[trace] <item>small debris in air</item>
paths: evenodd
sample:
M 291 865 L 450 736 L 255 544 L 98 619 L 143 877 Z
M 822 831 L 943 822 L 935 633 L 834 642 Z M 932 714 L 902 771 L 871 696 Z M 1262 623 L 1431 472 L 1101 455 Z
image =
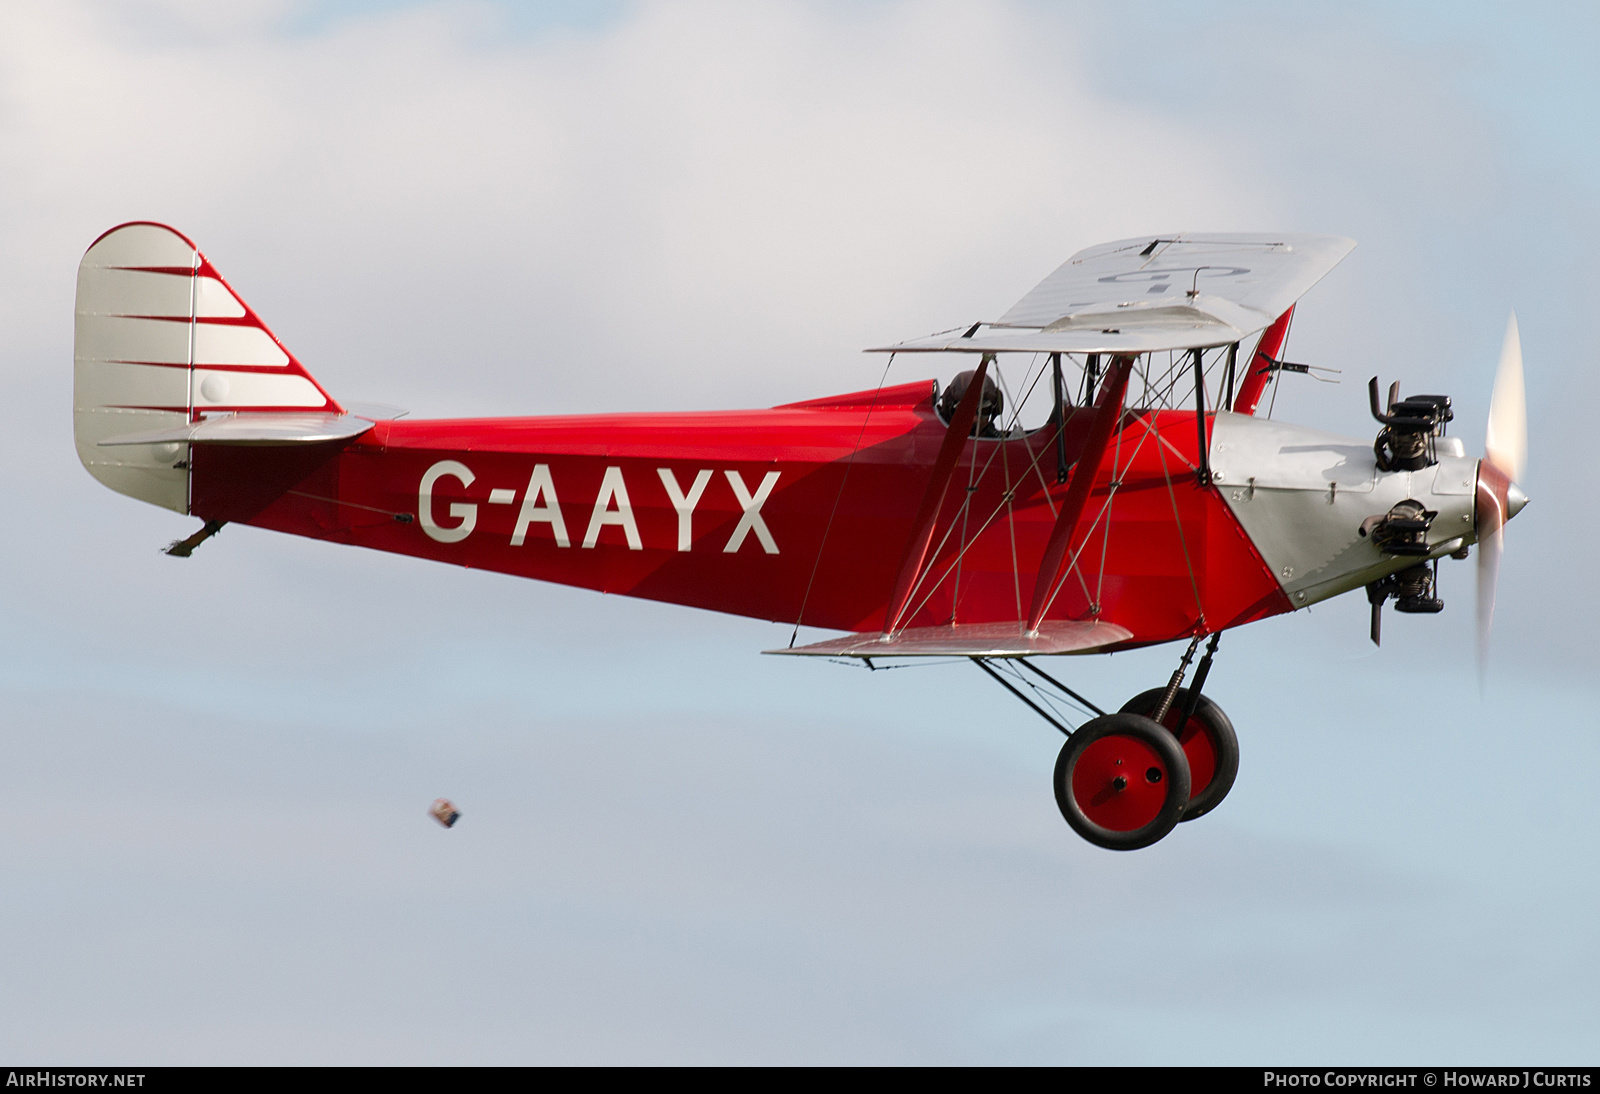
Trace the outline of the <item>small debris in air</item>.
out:
M 461 814 L 452 802 L 447 799 L 441 798 L 434 801 L 428 812 L 437 821 L 446 828 L 451 828 L 457 821 Z

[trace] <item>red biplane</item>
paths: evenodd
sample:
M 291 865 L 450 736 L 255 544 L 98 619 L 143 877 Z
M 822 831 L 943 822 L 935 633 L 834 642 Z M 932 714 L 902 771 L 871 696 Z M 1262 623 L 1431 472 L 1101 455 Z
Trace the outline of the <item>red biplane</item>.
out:
M 1239 753 L 1231 722 L 1202 691 L 1222 631 L 1364 587 L 1376 642 L 1384 602 L 1406 612 L 1438 612 L 1437 560 L 1479 544 L 1480 637 L 1488 632 L 1501 527 L 1527 500 L 1515 484 L 1525 459 L 1521 366 L 1514 320 L 1507 333 L 1484 459 L 1447 434 L 1449 398 L 1369 391 L 1377 441 L 1355 440 L 1255 416 L 1266 391 L 1284 373 L 1313 369 L 1281 357 L 1295 302 L 1354 247 L 1340 236 L 1178 233 L 1110 243 L 1079 252 L 998 319 L 874 351 L 969 353 L 977 363 L 944 387 L 928 379 L 753 411 L 427 420 L 344 407 L 327 393 L 185 236 L 159 223 L 128 223 L 103 234 L 86 252 L 77 278 L 74 435 L 85 468 L 112 490 L 204 520 L 201 530 L 167 549 L 181 557 L 230 522 L 744 616 L 849 632 L 843 637 L 769 652 L 865 661 L 925 656 L 968 658 L 1067 736 L 1053 776 L 1059 807 L 1074 830 L 1102 848 L 1137 849 L 1216 807 L 1234 782 Z M 1042 656 L 1107 652 L 1183 640 L 1187 646 L 1170 680 L 1108 714 L 1034 663 Z M 1017 403 L 1048 407 L 1044 424 L 1023 429 Z M 999 360 L 1025 361 L 1021 385 L 1006 386 Z

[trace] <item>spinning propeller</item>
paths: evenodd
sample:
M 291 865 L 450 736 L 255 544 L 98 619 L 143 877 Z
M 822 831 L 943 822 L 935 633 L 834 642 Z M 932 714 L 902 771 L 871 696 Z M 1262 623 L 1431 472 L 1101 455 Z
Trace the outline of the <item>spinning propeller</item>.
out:
M 1478 544 L 1477 607 L 1478 660 L 1480 679 L 1486 667 L 1495 604 L 1497 580 L 1503 548 L 1503 524 L 1522 509 L 1529 500 L 1517 484 L 1527 468 L 1527 434 L 1524 381 L 1518 328 L 1514 312 L 1509 319 L 1493 388 L 1483 458 L 1479 464 L 1475 503 Z

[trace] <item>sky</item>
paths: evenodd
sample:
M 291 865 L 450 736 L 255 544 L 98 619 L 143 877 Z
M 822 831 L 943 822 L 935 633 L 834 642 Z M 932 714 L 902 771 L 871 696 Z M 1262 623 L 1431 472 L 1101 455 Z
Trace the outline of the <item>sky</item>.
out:
M 1587 418 L 1600 393 L 1591 328 L 1600 209 L 1600 18 L 1582 4 L 608 3 L 23 0 L 0 7 L 0 360 L 11 400 L 0 490 L 12 519 L 0 605 L 0 1057 L 27 1063 L 1593 1063 L 1600 1050 L 1595 602 Z M 860 349 L 997 315 L 1076 249 L 1154 230 L 1283 230 L 1348 234 L 1359 247 L 1302 301 L 1288 352 L 1342 371 L 1340 385 L 1284 380 L 1274 416 L 1367 438 L 1366 377 L 1454 396 L 1457 432 L 1479 451 L 1506 316 L 1519 316 L 1528 378 L 1531 504 L 1508 529 L 1492 660 L 1482 684 L 1474 668 L 1471 565 L 1445 565 L 1442 616 L 1386 618 L 1383 650 L 1372 649 L 1360 594 L 1228 633 L 1207 687 L 1239 730 L 1241 774 L 1226 804 L 1144 852 L 1118 855 L 1085 845 L 1063 824 L 1048 788 L 1059 736 L 968 665 L 876 672 L 758 655 L 789 638 L 780 627 L 229 527 L 186 561 L 158 553 L 194 522 L 107 492 L 78 466 L 70 437 L 72 300 L 77 259 L 100 231 L 128 219 L 162 219 L 187 233 L 337 399 L 400 404 L 419 417 L 762 406 L 873 386 L 883 365 Z M 1177 649 L 1062 661 L 1067 680 L 1106 707 L 1165 681 Z M 891 381 L 953 375 L 958 363 L 896 361 Z M 448 833 L 424 814 L 444 794 L 464 811 Z

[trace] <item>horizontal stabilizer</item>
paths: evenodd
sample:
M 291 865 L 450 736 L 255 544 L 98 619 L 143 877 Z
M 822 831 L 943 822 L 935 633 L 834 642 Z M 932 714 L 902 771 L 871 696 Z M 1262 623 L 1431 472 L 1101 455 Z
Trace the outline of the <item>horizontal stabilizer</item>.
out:
M 372 420 L 354 415 L 273 413 L 269 414 L 241 414 L 209 419 L 173 428 L 114 436 L 97 442 L 99 446 L 117 446 L 159 444 L 197 444 L 259 446 L 297 445 L 346 440 L 360 435 L 373 427 Z
M 1132 632 L 1115 624 L 1085 621 L 1046 621 L 1035 635 L 1027 634 L 1023 623 L 1004 623 L 935 627 L 909 628 L 891 636 L 878 633 L 854 634 L 804 646 L 763 651 L 772 654 L 829 657 L 944 657 L 955 656 L 1013 658 L 1037 655 L 1091 653 L 1133 638 Z

